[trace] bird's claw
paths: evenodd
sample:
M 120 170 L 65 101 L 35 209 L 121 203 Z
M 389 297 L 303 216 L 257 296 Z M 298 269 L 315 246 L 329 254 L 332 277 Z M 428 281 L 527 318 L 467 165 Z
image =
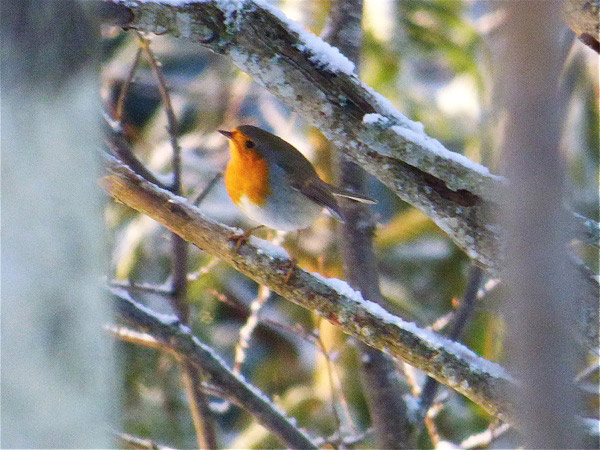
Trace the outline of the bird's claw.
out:
M 288 283 L 292 276 L 296 267 L 296 262 L 293 258 L 283 263 L 285 271 L 284 280 L 285 283 Z
M 259 225 L 259 226 L 252 228 L 241 233 L 234 233 L 226 239 L 235 243 L 234 247 L 236 252 L 238 252 L 242 245 L 246 244 L 250 238 L 253 232 L 263 227 L 263 225 Z

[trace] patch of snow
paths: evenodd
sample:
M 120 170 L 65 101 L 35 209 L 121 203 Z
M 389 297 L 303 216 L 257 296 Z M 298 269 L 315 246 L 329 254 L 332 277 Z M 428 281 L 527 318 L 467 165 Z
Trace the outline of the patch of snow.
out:
M 327 278 L 315 273 L 311 274 L 333 289 L 340 295 L 348 298 L 360 307 L 382 321 L 396 325 L 397 327 L 407 331 L 416 336 L 423 341 L 430 347 L 436 349 L 442 349 L 456 356 L 470 365 L 472 371 L 485 372 L 497 378 L 502 378 L 508 380 L 514 380 L 501 366 L 497 364 L 482 358 L 460 343 L 453 341 L 430 330 L 422 329 L 412 322 L 407 322 L 385 310 L 382 306 L 377 303 L 363 299 L 362 294 L 354 289 L 345 281 L 334 278 Z
M 325 42 L 320 38 L 309 32 L 301 29 L 298 33 L 301 40 L 305 43 L 297 46 L 297 48 L 302 51 L 307 52 L 313 55 L 308 59 L 331 72 L 338 72 L 353 76 L 355 69 L 355 65 L 344 55 L 337 48 L 332 46 Z
M 141 303 L 132 296 L 126 289 L 118 287 L 111 287 L 110 290 L 116 295 L 124 299 L 132 304 L 137 308 L 143 311 L 144 313 L 153 317 L 160 321 L 162 323 L 171 326 L 182 326 L 177 316 L 173 314 L 160 313 L 153 310 Z
M 285 249 L 270 242 L 266 240 L 259 238 L 255 236 L 250 236 L 249 243 L 254 246 L 258 249 L 258 253 L 266 255 L 274 259 L 285 259 L 289 260 L 291 259 L 288 253 Z
M 381 112 L 396 122 L 417 133 L 424 133 L 424 125 L 419 122 L 413 121 L 396 109 L 394 105 L 386 98 L 364 83 L 361 83 L 363 88 L 372 95 L 378 104 L 381 110 Z
M 324 277 L 317 273 L 311 273 L 313 276 L 334 290 L 340 295 L 347 297 L 356 302 L 359 303 L 365 302 L 360 292 L 352 288 L 346 281 L 334 278 L 330 278 Z
M 318 37 L 304 29 L 300 24 L 290 19 L 278 8 L 264 0 L 247 0 L 268 11 L 284 23 L 289 30 L 298 34 L 299 39 L 302 43 L 297 45 L 297 48 L 312 55 L 308 59 L 329 71 L 343 73 L 349 75 L 354 75 L 355 65 L 335 47 L 331 46 Z
M 201 217 L 199 218 L 202 220 L 218 226 L 225 229 L 233 234 L 243 234 L 244 231 L 239 228 L 227 225 L 214 220 L 205 215 L 199 208 L 190 203 L 189 199 L 184 197 L 175 195 L 168 191 L 154 185 L 156 190 L 160 190 L 166 193 L 170 196 L 168 203 L 177 204 L 184 208 L 190 209 L 194 211 L 194 213 Z
M 451 442 L 443 440 L 440 440 L 437 444 L 435 448 L 438 450 L 452 450 L 459 449 L 462 448 L 456 445 Z
M 374 113 L 364 114 L 362 121 L 363 124 L 368 125 L 375 124 L 377 123 L 381 125 L 385 125 L 385 124 L 389 123 L 389 119 L 384 116 L 380 114 Z
M 236 20 L 236 15 L 239 10 L 244 6 L 245 0 L 217 0 L 217 4 L 219 8 L 224 13 L 225 19 L 224 24 L 228 27 L 235 24 Z
M 412 129 L 399 126 L 393 126 L 391 129 L 397 134 L 406 140 L 416 145 L 426 149 L 428 152 L 446 159 L 454 160 L 454 161 L 471 170 L 479 173 L 484 176 L 490 176 L 490 173 L 487 167 L 474 162 L 463 155 L 446 149 L 439 141 L 426 135 L 423 131 L 417 132 Z

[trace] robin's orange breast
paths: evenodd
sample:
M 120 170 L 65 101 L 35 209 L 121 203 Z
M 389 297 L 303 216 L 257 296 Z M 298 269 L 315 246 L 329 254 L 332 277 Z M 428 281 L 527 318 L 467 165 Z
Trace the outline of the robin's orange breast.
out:
M 225 184 L 228 192 L 233 202 L 238 205 L 243 197 L 247 197 L 248 200 L 258 206 L 264 205 L 270 192 L 269 179 L 269 170 L 267 162 L 255 151 L 244 151 L 242 154 L 232 148 L 231 157 L 225 172 Z

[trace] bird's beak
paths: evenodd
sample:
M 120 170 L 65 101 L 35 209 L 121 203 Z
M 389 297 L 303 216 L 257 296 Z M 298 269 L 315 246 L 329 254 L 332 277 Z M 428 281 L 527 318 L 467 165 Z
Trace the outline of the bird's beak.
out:
M 226 138 L 231 139 L 232 139 L 232 132 L 223 130 L 219 130 L 217 131 L 226 137 Z

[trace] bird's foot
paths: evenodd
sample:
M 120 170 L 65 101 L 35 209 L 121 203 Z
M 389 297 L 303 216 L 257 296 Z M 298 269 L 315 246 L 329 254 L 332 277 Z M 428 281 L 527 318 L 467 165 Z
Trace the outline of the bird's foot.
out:
M 297 261 L 293 258 L 290 259 L 284 262 L 283 270 L 284 269 L 285 270 L 284 281 L 287 284 L 291 278 L 297 266 Z
M 232 233 L 232 235 L 228 237 L 228 240 L 235 243 L 235 251 L 238 252 L 242 245 L 246 244 L 253 233 L 257 230 L 264 227 L 263 225 L 259 225 L 259 226 L 252 228 L 241 233 Z

